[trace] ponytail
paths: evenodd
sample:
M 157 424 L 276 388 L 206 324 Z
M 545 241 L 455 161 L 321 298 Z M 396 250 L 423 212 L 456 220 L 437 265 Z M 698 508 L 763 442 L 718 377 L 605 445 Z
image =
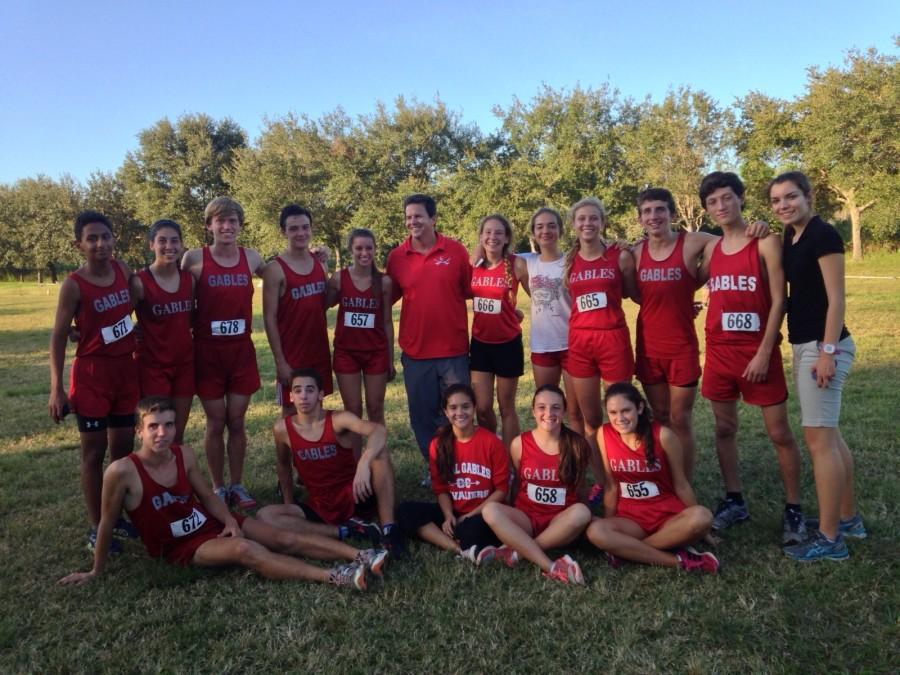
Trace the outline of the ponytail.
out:
M 568 485 L 579 485 L 584 481 L 590 457 L 591 448 L 583 436 L 573 431 L 563 424 L 560 429 L 559 448 L 560 450 L 557 469 L 558 476 L 561 482 Z M 537 389 L 532 400 L 532 409 L 538 394 L 545 392 L 552 392 L 561 398 L 564 410 L 567 406 L 564 392 L 555 384 L 545 384 Z

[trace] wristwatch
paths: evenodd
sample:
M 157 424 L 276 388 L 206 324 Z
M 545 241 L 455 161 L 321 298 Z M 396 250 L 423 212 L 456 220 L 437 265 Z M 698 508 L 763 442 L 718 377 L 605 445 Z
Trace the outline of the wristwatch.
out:
M 834 355 L 837 351 L 836 345 L 829 343 L 822 343 L 820 348 L 822 352 L 828 355 Z

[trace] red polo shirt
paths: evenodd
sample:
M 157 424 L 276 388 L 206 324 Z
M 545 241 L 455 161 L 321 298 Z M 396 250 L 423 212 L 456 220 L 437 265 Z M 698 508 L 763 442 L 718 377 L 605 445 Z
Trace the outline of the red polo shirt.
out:
M 424 255 L 412 249 L 410 236 L 389 254 L 386 272 L 393 282 L 395 299 L 402 295 L 399 335 L 399 344 L 403 352 L 412 358 L 421 359 L 453 357 L 468 354 L 468 340 L 466 299 L 471 297 L 471 270 L 466 249 L 458 242 L 436 232 L 436 244 Z

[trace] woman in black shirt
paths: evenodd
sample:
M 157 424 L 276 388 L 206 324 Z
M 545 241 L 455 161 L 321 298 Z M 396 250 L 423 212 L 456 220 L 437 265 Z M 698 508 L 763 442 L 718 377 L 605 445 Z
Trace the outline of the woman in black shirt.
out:
M 793 372 L 801 408 L 804 436 L 812 458 L 820 513 L 819 522 L 810 522 L 815 533 L 806 542 L 784 549 L 788 556 L 798 561 L 843 560 L 850 556 L 843 538 L 865 538 L 866 530 L 856 509 L 853 488 L 853 461 L 851 453 L 838 428 L 842 387 L 855 354 L 855 345 L 844 323 L 845 300 L 844 281 L 844 247 L 842 239 L 835 229 L 816 215 L 812 209 L 812 191 L 808 178 L 800 172 L 788 172 L 775 178 L 769 185 L 768 195 L 772 209 L 785 228 L 783 250 L 784 271 L 789 287 L 787 312 L 789 340 L 793 348 Z

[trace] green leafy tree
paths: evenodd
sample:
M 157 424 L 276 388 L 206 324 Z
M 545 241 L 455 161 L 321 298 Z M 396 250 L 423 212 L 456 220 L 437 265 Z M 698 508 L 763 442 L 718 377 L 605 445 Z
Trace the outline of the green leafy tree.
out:
M 148 223 L 140 223 L 127 198 L 125 185 L 120 174 L 93 172 L 89 178 L 84 190 L 83 197 L 84 208 L 100 211 L 110 219 L 113 224 L 116 238 L 116 255 L 136 268 L 143 266 L 152 260 L 146 237 Z
M 235 151 L 246 145 L 246 134 L 236 123 L 229 119 L 217 121 L 204 114 L 181 116 L 174 125 L 166 118 L 138 134 L 139 149 L 128 153 L 119 174 L 126 190 L 128 205 L 140 222 L 149 223 L 159 218 L 172 218 L 183 226 L 187 245 L 197 245 L 206 240 L 202 215 L 204 207 L 212 198 L 230 192 L 230 187 L 225 178 L 226 170 L 230 167 Z

